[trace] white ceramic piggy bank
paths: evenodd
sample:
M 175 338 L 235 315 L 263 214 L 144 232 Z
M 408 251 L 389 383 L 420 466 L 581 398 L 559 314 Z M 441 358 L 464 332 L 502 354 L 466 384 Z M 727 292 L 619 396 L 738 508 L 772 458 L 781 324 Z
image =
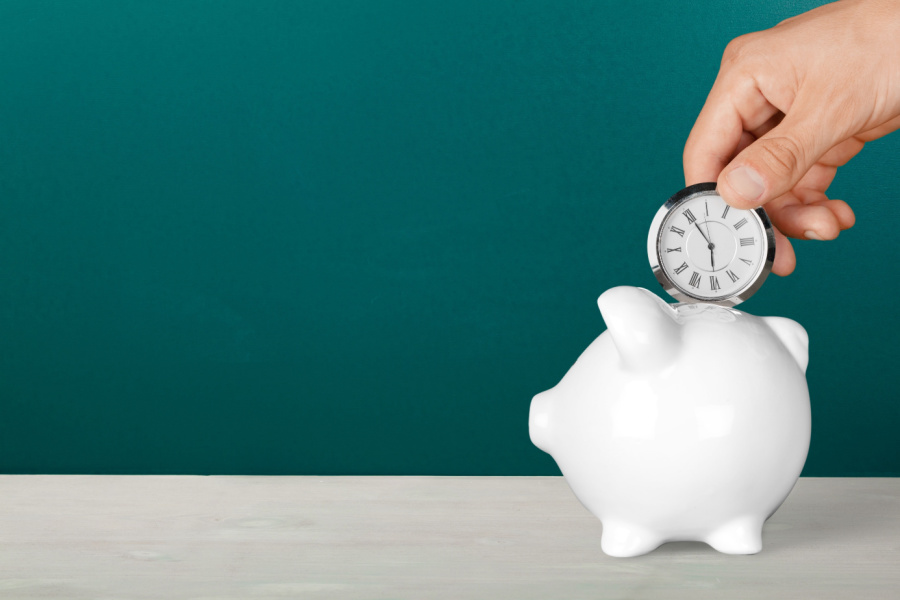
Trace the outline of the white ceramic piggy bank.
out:
M 598 303 L 608 329 L 589 346 L 557 386 L 534 397 L 530 411 L 529 427 L 532 443 L 553 456 L 576 496 L 603 524 L 601 547 L 606 554 L 623 557 L 647 553 L 667 541 L 704 541 L 721 552 L 737 555 L 760 552 L 762 526 L 788 496 L 805 462 L 809 446 L 811 419 L 805 372 L 808 360 L 808 337 L 804 329 L 792 320 L 776 317 L 756 317 L 736 310 L 707 304 L 669 305 L 645 289 L 619 286 L 601 294 Z

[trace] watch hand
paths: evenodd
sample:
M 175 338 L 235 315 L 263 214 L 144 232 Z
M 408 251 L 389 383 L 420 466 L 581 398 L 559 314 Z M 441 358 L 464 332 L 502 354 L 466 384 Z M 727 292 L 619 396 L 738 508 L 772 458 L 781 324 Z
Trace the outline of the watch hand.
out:
M 707 244 L 711 244 L 709 238 L 703 231 L 699 226 L 699 224 L 695 221 L 694 223 L 698 230 L 701 234 L 707 243 Z
M 714 255 L 714 249 L 715 245 L 711 242 L 710 237 L 706 234 L 704 234 L 703 230 L 696 221 L 694 223 L 698 230 L 701 234 L 708 245 L 711 255 L 711 261 L 712 269 L 715 270 Z M 707 232 L 708 230 L 708 223 L 707 225 Z

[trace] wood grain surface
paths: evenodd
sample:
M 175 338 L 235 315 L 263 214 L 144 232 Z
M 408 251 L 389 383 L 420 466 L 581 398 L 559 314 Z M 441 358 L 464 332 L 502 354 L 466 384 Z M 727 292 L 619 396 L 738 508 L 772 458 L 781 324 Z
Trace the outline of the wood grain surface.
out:
M 354 600 L 498 598 L 528 599 L 713 598 L 900 598 L 900 479 L 801 479 L 787 501 L 765 526 L 763 552 L 753 556 L 725 556 L 700 543 L 669 543 L 649 555 L 631 559 L 608 558 L 600 550 L 601 524 L 581 506 L 560 477 L 278 477 L 104 476 L 0 476 L 0 599 L 231 599 L 336 598 Z

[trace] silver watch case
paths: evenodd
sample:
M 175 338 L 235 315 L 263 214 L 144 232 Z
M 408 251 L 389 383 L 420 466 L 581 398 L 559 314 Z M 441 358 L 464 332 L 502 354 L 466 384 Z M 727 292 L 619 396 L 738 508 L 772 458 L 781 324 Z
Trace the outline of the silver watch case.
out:
M 658 210 L 651 224 L 647 245 L 649 262 L 656 278 L 668 294 L 680 302 L 691 303 L 706 303 L 729 307 L 735 306 L 751 297 L 762 285 L 771 270 L 775 255 L 775 241 L 773 227 L 765 210 L 761 207 L 748 211 L 754 215 L 765 233 L 765 261 L 752 281 L 733 295 L 715 300 L 697 297 L 678 287 L 669 277 L 661 265 L 660 245 L 661 227 L 666 217 L 684 203 L 698 196 L 718 195 L 715 182 L 692 185 L 676 193 Z

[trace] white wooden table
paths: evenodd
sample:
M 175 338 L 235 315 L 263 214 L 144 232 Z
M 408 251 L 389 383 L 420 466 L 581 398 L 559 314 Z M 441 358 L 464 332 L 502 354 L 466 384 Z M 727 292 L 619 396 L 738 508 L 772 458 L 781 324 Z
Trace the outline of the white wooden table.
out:
M 671 543 L 644 557 L 613 560 L 600 551 L 601 524 L 580 505 L 561 478 L 54 476 L 0 476 L 0 599 L 284 599 L 539 599 L 543 600 L 647 598 L 687 599 L 792 598 L 900 599 L 900 479 L 802 479 L 784 505 L 765 526 L 763 552 L 754 556 L 725 556 L 700 543 Z

